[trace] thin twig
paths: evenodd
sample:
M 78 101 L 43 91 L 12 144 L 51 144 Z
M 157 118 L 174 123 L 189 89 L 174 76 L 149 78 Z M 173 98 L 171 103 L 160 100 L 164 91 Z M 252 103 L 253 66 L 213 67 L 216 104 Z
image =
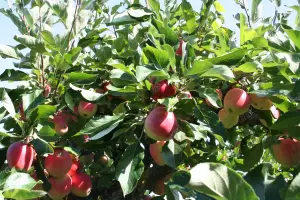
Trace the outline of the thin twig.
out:
M 53 98 L 55 98 L 57 91 L 60 81 L 62 74 L 63 73 L 60 73 L 58 79 L 57 83 L 55 87 L 55 89 L 53 95 L 54 93 Z
M 272 24 L 275 25 L 278 12 L 276 8 L 275 13 Z
M 116 38 L 118 38 L 118 37 L 114 24 L 113 27 L 114 33 Z
M 242 9 L 244 9 L 247 17 L 249 27 L 252 28 L 251 23 L 250 14 L 249 16 L 248 9 L 246 7 L 245 0 L 243 0 L 243 6 L 240 1 L 239 3 Z
M 80 0 L 77 0 L 76 3 L 76 5 L 74 13 L 74 17 L 70 31 L 68 37 L 67 41 L 68 43 L 68 50 L 70 47 L 70 39 L 72 32 L 73 28 L 74 28 L 77 17 L 77 13 Z
M 41 62 L 42 76 L 42 82 L 43 88 L 45 91 L 45 83 L 44 70 L 44 65 L 43 56 L 41 53 L 40 58 L 41 58 Z

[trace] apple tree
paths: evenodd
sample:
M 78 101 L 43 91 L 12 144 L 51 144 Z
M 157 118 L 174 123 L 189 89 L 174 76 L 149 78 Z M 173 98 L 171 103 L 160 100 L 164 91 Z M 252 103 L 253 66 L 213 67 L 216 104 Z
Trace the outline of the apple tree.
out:
M 0 135 L 0 199 L 85 199 L 120 200 L 160 199 L 177 200 L 185 199 L 214 200 L 300 200 L 300 177 L 299 173 L 300 151 L 300 114 L 299 110 L 300 92 L 300 59 L 299 4 L 288 8 L 283 6 L 281 0 L 272 0 L 276 13 L 264 19 L 258 9 L 262 0 L 253 0 L 249 9 L 245 0 L 234 0 L 240 9 L 235 16 L 236 32 L 225 27 L 224 8 L 218 0 L 201 0 L 201 9 L 196 11 L 188 0 L 168 0 L 124 1 L 110 8 L 105 0 L 8 0 L 8 8 L 0 10 L 17 27 L 18 33 L 11 33 L 17 45 L 0 44 L 0 59 L 12 59 L 14 69 L 5 69 L 0 76 L 0 81 L 14 82 L 19 85 L 15 89 L 0 87 L 0 121 L 2 128 Z M 291 12 L 298 13 L 293 27 L 289 25 Z

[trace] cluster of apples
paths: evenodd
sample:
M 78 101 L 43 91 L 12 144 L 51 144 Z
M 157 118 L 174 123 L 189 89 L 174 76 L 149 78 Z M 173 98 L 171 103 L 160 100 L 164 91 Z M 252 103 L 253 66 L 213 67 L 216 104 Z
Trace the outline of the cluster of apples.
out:
M 279 112 L 270 100 L 266 97 L 260 97 L 255 94 L 250 94 L 250 95 L 245 91 L 243 89 L 237 88 L 232 88 L 234 89 L 229 90 L 225 96 L 223 101 L 224 107 L 219 111 L 218 115 L 220 120 L 226 129 L 227 128 L 231 128 L 237 124 L 239 119 L 239 116 L 245 113 L 249 110 L 250 106 L 250 105 L 255 108 L 261 110 L 271 110 L 274 117 L 275 118 L 279 118 Z
M 70 193 L 71 193 L 79 197 L 85 197 L 89 195 L 91 191 L 92 187 L 92 182 L 90 177 L 86 174 L 80 171 L 80 164 L 78 159 L 72 158 L 70 153 L 61 148 L 55 148 L 53 154 L 49 154 L 44 160 L 45 175 L 50 177 L 48 179 L 51 184 L 51 188 L 48 192 L 48 196 L 52 199 L 61 199 Z M 22 141 L 14 142 L 8 149 L 7 154 L 7 161 L 10 168 L 14 168 L 19 171 L 28 172 L 31 168 L 34 160 L 35 152 L 34 148 L 29 144 Z M 35 172 L 31 175 L 35 180 L 39 180 Z M 34 189 L 42 189 L 42 187 L 37 185 Z

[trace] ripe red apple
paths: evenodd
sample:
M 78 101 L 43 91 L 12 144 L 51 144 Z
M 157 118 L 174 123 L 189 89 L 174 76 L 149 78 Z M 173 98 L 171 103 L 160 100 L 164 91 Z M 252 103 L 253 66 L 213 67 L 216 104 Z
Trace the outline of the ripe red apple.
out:
M 252 106 L 257 109 L 262 110 L 270 110 L 273 104 L 272 103 L 267 97 L 260 97 L 255 94 L 250 94 L 251 100 L 251 106 Z
M 110 85 L 110 81 L 107 81 L 103 83 L 102 86 L 104 90 L 104 92 L 107 92 L 108 90 L 107 86 Z
M 78 109 L 80 116 L 87 118 L 89 118 L 93 117 L 96 113 L 97 109 L 97 105 L 95 104 L 83 101 L 80 101 L 78 108 Z
M 74 176 L 77 172 L 80 166 L 80 161 L 76 158 L 75 157 L 72 161 L 72 165 L 71 168 L 68 173 L 71 177 Z
M 92 182 L 90 176 L 84 173 L 76 173 L 72 178 L 72 193 L 77 196 L 80 197 L 87 197 L 90 193 L 92 189 Z
M 149 195 L 144 195 L 143 198 L 143 200 L 151 200 L 153 198 Z
M 72 159 L 69 154 L 68 152 L 63 149 L 59 148 L 55 148 L 54 151 L 55 152 L 51 155 L 50 153 L 45 159 L 45 163 L 44 161 L 45 168 L 49 174 L 55 177 L 63 177 L 64 175 L 68 173 L 72 166 Z
M 63 116 L 56 115 L 56 117 L 55 115 L 52 121 L 54 124 L 54 129 L 56 132 L 57 133 L 60 135 L 65 135 L 68 131 L 68 124 L 66 120 Z
M 145 133 L 151 138 L 158 141 L 165 141 L 169 140 L 173 137 L 176 132 L 178 127 L 178 123 L 175 114 L 172 112 L 168 112 L 165 107 L 155 107 L 157 108 L 153 109 L 147 117 L 144 125 Z
M 182 46 L 184 42 L 181 38 L 178 49 L 176 51 L 176 55 L 181 56 L 182 56 L 183 52 L 182 50 Z
M 224 107 L 228 110 L 232 112 L 237 115 L 239 115 L 243 114 L 248 111 L 249 108 L 251 103 L 251 99 L 249 95 L 243 90 L 238 88 L 234 88 L 230 90 L 229 90 L 225 96 L 224 101 Z
M 223 96 L 222 91 L 220 89 L 216 89 L 216 93 L 217 93 L 220 100 L 222 100 Z M 214 107 L 209 101 L 206 97 L 205 100 L 205 101 L 209 107 Z
M 150 154 L 155 162 L 159 165 L 161 166 L 165 165 L 165 160 L 164 162 L 161 152 L 162 154 L 162 149 L 164 145 L 167 142 L 163 141 L 156 141 L 158 142 L 149 145 Z
M 72 186 L 72 179 L 69 174 L 65 174 L 64 176 L 57 178 L 59 177 L 51 177 L 49 180 L 49 181 L 51 184 L 51 188 L 49 192 L 48 193 L 49 197 L 54 200 L 60 200 L 71 192 Z
M 6 156 L 9 168 L 13 168 L 13 167 L 17 170 L 23 171 L 27 171 L 31 168 L 33 161 L 35 151 L 34 150 L 30 144 L 26 144 L 21 141 L 19 141 L 14 143 L 8 148 Z
M 167 175 L 163 178 L 157 181 L 153 192 L 158 195 L 164 195 L 165 193 L 165 182 L 168 182 L 172 176 L 172 173 L 171 173 Z
M 168 84 L 168 80 L 163 80 L 153 85 L 152 90 L 152 98 L 155 100 L 170 97 L 175 95 L 176 93 L 176 87 L 170 84 Z
M 45 84 L 44 89 L 44 93 L 43 94 L 45 98 L 49 97 L 49 95 L 51 92 L 51 86 L 49 84 Z
M 188 91 L 185 91 L 181 92 L 178 96 L 178 98 L 179 100 L 184 99 L 192 99 L 193 98 L 190 92 Z
M 220 120 L 226 129 L 227 129 L 231 128 L 237 124 L 239 119 L 239 116 L 234 113 L 229 111 L 224 108 L 220 110 L 218 114 Z
M 272 146 L 273 153 L 276 160 L 281 164 L 286 167 L 293 167 L 298 166 L 298 165 L 300 162 L 300 145 L 299 141 L 295 139 L 287 138 L 280 137 L 278 140 L 279 140 L 279 143 Z

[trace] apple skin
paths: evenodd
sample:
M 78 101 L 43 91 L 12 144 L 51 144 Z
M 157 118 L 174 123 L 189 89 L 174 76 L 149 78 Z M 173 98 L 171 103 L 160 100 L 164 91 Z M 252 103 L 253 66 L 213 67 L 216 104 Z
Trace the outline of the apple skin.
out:
M 293 167 L 297 166 L 300 162 L 300 145 L 299 141 L 295 139 L 287 138 L 280 137 L 278 140 L 279 140 L 279 143 L 272 146 L 272 150 L 275 158 L 280 164 L 286 167 Z
M 79 197 L 87 197 L 90 193 L 92 189 L 92 182 L 90 176 L 84 173 L 76 173 L 72 178 L 72 194 L 73 194 Z
M 69 174 L 65 174 L 64 176 L 59 178 L 55 177 L 51 177 L 49 180 L 49 181 L 51 184 L 51 188 L 49 192 L 48 193 L 49 197 L 54 200 L 60 200 L 71 192 L 72 186 L 72 179 Z
M 44 89 L 44 93 L 43 94 L 45 98 L 49 97 L 49 95 L 51 92 L 51 86 L 49 84 L 45 84 Z
M 176 55 L 181 56 L 182 56 L 183 52 L 182 50 L 182 46 L 184 42 L 182 39 L 181 39 L 179 43 L 179 46 L 177 50 L 176 51 Z
M 74 158 L 72 162 L 72 164 L 71 168 L 68 172 L 68 173 L 71 177 L 75 175 L 80 167 L 80 161 L 78 159 Z
M 146 134 L 151 138 L 158 141 L 167 141 L 174 137 L 173 136 L 176 132 L 178 127 L 178 123 L 175 114 L 172 112 L 167 112 L 165 107 L 156 107 L 150 112 L 145 121 L 144 128 Z
M 231 113 L 227 110 L 224 108 L 220 110 L 218 114 L 220 120 L 225 128 L 227 129 L 231 128 L 237 124 L 239 119 L 239 116 L 233 113 Z
M 251 103 L 251 99 L 249 95 L 243 90 L 238 88 L 234 88 L 230 90 L 229 90 L 225 96 L 224 101 L 224 107 L 228 110 L 234 113 L 234 114 L 241 115 L 248 111 L 249 108 Z
M 56 117 L 55 115 L 52 121 L 54 124 L 54 130 L 55 130 L 57 134 L 61 135 L 61 136 L 66 134 L 68 131 L 68 124 L 66 120 L 63 116 L 56 115 Z
M 270 110 L 273 104 L 272 103 L 267 97 L 260 97 L 255 94 L 250 94 L 251 100 L 251 106 L 259 110 Z
M 188 91 L 184 91 L 182 92 L 178 95 L 178 99 L 180 100 L 185 99 L 192 99 L 193 98 L 190 92 Z
M 7 158 L 8 166 L 11 168 L 15 167 L 16 170 L 21 171 L 28 171 L 31 167 L 33 162 L 35 150 L 33 148 L 30 144 L 26 144 L 21 141 L 19 141 L 10 145 L 10 146 L 7 151 L 6 158 Z
M 164 162 L 161 152 L 162 154 L 162 149 L 164 145 L 167 142 L 165 141 L 156 141 L 158 142 L 149 145 L 149 149 L 150 153 L 151 156 L 157 165 L 161 166 L 165 165 L 165 160 Z
M 89 118 L 93 117 L 96 113 L 97 109 L 97 105 L 95 104 L 83 101 L 80 101 L 78 108 L 78 111 L 80 115 L 81 116 L 85 118 Z
M 221 90 L 220 89 L 216 89 L 216 93 L 217 93 L 220 100 L 222 100 L 223 96 L 223 94 Z M 210 107 L 214 107 L 209 101 L 206 97 L 205 100 L 206 104 Z
M 273 105 L 270 110 L 271 110 L 272 116 L 276 119 L 278 119 L 280 116 L 280 111 Z
M 167 175 L 163 178 L 157 181 L 154 189 L 153 192 L 158 195 L 164 195 L 165 193 L 165 182 L 168 182 L 171 178 L 173 174 L 171 173 Z
M 152 98 L 156 101 L 158 100 L 156 99 L 161 99 L 173 96 L 176 94 L 176 87 L 170 84 L 168 84 L 168 80 L 163 80 L 159 82 L 154 84 L 152 88 Z
M 59 148 L 55 148 L 54 151 L 55 152 L 51 155 L 50 153 L 45 159 L 44 166 L 48 173 L 53 176 L 56 177 L 62 177 L 66 174 L 68 173 L 72 166 L 72 159 L 68 152 L 63 149 Z

